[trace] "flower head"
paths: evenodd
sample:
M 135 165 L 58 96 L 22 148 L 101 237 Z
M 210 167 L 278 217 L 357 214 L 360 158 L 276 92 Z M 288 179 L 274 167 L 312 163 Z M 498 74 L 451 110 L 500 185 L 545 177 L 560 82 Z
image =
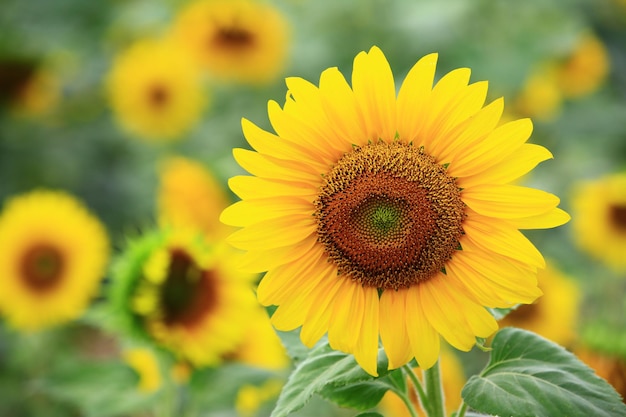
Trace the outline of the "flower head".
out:
M 565 57 L 558 63 L 555 75 L 555 80 L 558 84 L 565 97 L 572 98 L 576 98 L 584 96 L 593 92 L 599 88 L 606 79 L 609 72 L 610 65 L 609 56 L 605 46 L 600 39 L 589 33 L 580 36 L 569 55 Z
M 176 40 L 188 48 L 206 70 L 217 79 L 251 83 L 262 83 L 270 81 L 279 75 L 285 63 L 288 44 L 287 24 L 282 14 L 268 3 L 248 0 L 198 0 L 191 3 L 181 11 L 174 24 L 173 35 Z
M 112 108 L 120 125 L 129 132 L 143 138 L 155 140 L 170 140 L 179 138 L 190 129 L 200 116 L 205 104 L 205 95 L 200 80 L 200 72 L 194 61 L 186 52 L 173 42 L 160 40 L 143 40 L 132 45 L 117 56 L 107 79 L 108 94 Z
M 0 311 L 11 325 L 20 329 L 33 330 L 65 322 L 79 317 L 97 292 L 108 260 L 109 244 L 105 229 L 98 219 L 92 214 L 74 197 L 62 191 L 35 191 L 12 198 L 6 205 L 0 219 Z
M 618 271 L 626 271 L 626 258 L 624 254 L 626 250 L 626 173 L 608 175 L 599 179 L 582 182 L 576 185 L 572 201 L 572 209 L 576 214 L 573 224 L 575 239 L 579 246 L 597 259 L 606 263 Z
M 301 339 L 310 347 L 327 332 L 331 348 L 354 354 L 358 363 L 370 374 L 375 374 L 379 336 L 388 356 L 390 368 L 400 367 L 414 357 L 424 369 L 436 363 L 440 347 L 440 336 L 456 348 L 467 351 L 475 344 L 475 337 L 487 337 L 497 329 L 497 323 L 484 307 L 503 307 L 532 302 L 542 293 L 537 286 L 536 270 L 545 266 L 542 256 L 518 229 L 554 227 L 567 221 L 569 216 L 556 207 L 560 199 L 546 192 L 508 184 L 533 169 L 536 164 L 552 156 L 544 147 L 525 143 L 533 127 L 528 119 L 498 125 L 504 106 L 501 98 L 483 107 L 487 91 L 487 82 L 469 83 L 470 69 L 453 70 L 433 86 L 437 54 L 425 56 L 410 70 L 397 95 L 392 72 L 382 52 L 376 47 L 355 57 L 351 87 L 335 67 L 322 72 L 319 87 L 298 78 L 287 78 L 288 94 L 284 107 L 270 101 L 269 117 L 276 134 L 268 133 L 244 119 L 243 132 L 254 151 L 235 149 L 235 158 L 251 175 L 231 178 L 230 187 L 242 200 L 225 209 L 221 218 L 225 223 L 244 228 L 229 236 L 230 244 L 247 251 L 246 269 L 266 272 L 256 294 L 263 305 L 279 305 L 271 319 L 277 330 L 291 330 L 301 326 Z
M 224 355 L 230 352 L 243 340 L 245 325 L 251 312 L 256 307 L 250 285 L 250 275 L 234 273 L 233 257 L 229 249 L 209 246 L 200 236 L 174 231 L 149 234 L 133 242 L 116 266 L 111 291 L 111 299 L 118 315 L 129 331 L 153 341 L 174 353 L 179 359 L 188 361 L 197 366 L 212 366 L 220 363 Z

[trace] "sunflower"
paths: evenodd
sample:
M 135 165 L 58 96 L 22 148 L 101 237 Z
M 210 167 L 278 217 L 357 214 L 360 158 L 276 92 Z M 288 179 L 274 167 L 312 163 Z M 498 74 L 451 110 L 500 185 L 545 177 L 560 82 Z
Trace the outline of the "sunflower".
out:
M 626 173 L 620 173 L 605 176 L 601 178 L 578 183 L 575 187 L 572 202 L 572 210 L 576 213 L 573 227 L 575 240 L 581 248 L 597 259 L 604 262 L 618 271 L 626 271 L 626 223 Z
M 71 195 L 59 191 L 37 190 L 12 198 L 6 205 L 0 219 L 0 310 L 12 326 L 26 330 L 33 330 L 65 322 L 79 317 L 97 292 L 108 260 L 109 246 L 107 234 L 99 220 L 85 208 L 83 204 Z
M 286 21 L 282 14 L 268 3 L 246 0 L 199 0 L 192 3 L 182 10 L 176 19 L 172 31 L 173 37 L 191 51 L 205 69 L 216 78 L 222 80 L 229 80 L 247 83 L 264 83 L 272 80 L 280 74 L 285 63 L 288 46 L 288 30 Z
M 143 40 L 132 45 L 116 57 L 107 79 L 107 91 L 111 106 L 120 125 L 132 134 L 149 139 L 158 140 L 170 140 L 178 138 L 192 127 L 199 118 L 205 106 L 205 93 L 202 87 L 199 69 L 192 58 L 173 42 L 161 40 Z
M 441 378 L 443 382 L 443 392 L 445 400 L 445 408 L 448 410 L 456 410 L 462 402 L 461 391 L 466 381 L 463 368 L 462 363 L 450 349 L 442 349 L 440 362 L 441 372 Z M 388 391 L 383 398 L 378 406 L 384 414 L 385 417 L 410 417 L 410 414 L 405 404 L 395 393 Z M 415 390 L 410 391 L 410 398 L 413 404 L 416 408 L 419 416 L 425 416 L 427 415 L 419 403 Z M 409 379 L 408 384 L 412 384 Z M 419 371 L 418 367 L 415 371 Z
M 209 170 L 200 163 L 183 157 L 173 157 L 163 162 L 160 173 L 160 182 L 158 194 L 158 214 L 160 225 L 181 229 L 185 228 L 202 231 L 209 238 L 226 235 L 226 228 L 219 220 L 219 214 L 228 204 L 228 199 L 222 187 Z
M 242 200 L 228 207 L 220 217 L 225 223 L 242 228 L 227 238 L 232 245 L 245 251 L 246 268 L 265 272 L 256 294 L 263 305 L 278 305 L 271 319 L 276 329 L 288 331 L 302 326 L 300 336 L 305 345 L 311 346 L 327 332 L 331 348 L 351 353 L 366 371 L 375 376 L 379 335 L 393 369 L 403 365 L 414 356 L 424 370 L 431 367 L 439 357 L 440 335 L 455 348 L 470 351 L 477 337 L 487 337 L 497 330 L 497 323 L 484 307 L 509 307 L 517 303 L 531 303 L 542 293 L 537 286 L 536 269 L 545 267 L 541 254 L 517 229 L 552 227 L 566 222 L 570 216 L 556 207 L 560 199 L 543 191 L 507 184 L 552 155 L 544 147 L 526 143 L 533 126 L 527 118 L 497 126 L 504 106 L 501 98 L 483 107 L 487 89 L 486 81 L 468 85 L 470 69 L 453 70 L 432 87 L 437 54 L 426 55 L 410 70 L 397 96 L 392 72 L 381 50 L 376 47 L 355 57 L 351 88 L 336 67 L 322 72 L 319 88 L 301 78 L 287 78 L 288 94 L 284 108 L 270 101 L 268 114 L 276 136 L 243 119 L 243 132 L 254 151 L 234 149 L 236 161 L 252 175 L 232 177 L 228 185 Z
M 560 113 L 563 103 L 563 96 L 556 77 L 557 72 L 554 65 L 549 65 L 545 64 L 532 71 L 518 95 L 514 103 L 514 107 L 517 112 L 523 115 L 546 121 L 555 119 Z
M 594 35 L 589 32 L 580 36 L 570 54 L 562 59 L 559 63 L 557 71 L 555 75 L 555 79 L 564 96 L 568 98 L 578 98 L 590 94 L 599 88 L 606 79 L 609 72 L 610 62 L 608 53 L 603 43 Z
M 576 338 L 576 326 L 578 322 L 578 316 L 580 297 L 579 289 L 572 279 L 565 275 L 549 263 L 546 269 L 539 271 L 538 276 L 538 284 L 544 295 L 534 303 L 521 305 L 499 322 L 502 327 L 509 326 L 523 328 L 534 332 L 563 346 L 569 346 Z
M 185 360 L 196 366 L 211 366 L 219 364 L 225 354 L 234 350 L 243 339 L 245 326 L 251 313 L 256 306 L 251 288 L 251 279 L 248 275 L 236 273 L 233 263 L 235 259 L 226 247 L 209 246 L 200 236 L 185 232 L 170 231 L 148 234 L 133 242 L 116 265 L 110 298 L 118 316 L 129 330 L 171 351 L 181 360 Z

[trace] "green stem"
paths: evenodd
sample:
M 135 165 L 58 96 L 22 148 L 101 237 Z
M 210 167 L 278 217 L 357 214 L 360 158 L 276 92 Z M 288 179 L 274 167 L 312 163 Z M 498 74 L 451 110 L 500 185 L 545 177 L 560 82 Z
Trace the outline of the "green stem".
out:
M 421 382 L 413 370 L 410 365 L 404 365 L 403 368 L 404 372 L 407 374 L 413 385 L 418 399 L 421 406 L 424 410 L 427 410 L 428 404 L 428 399 Z
M 423 375 L 425 387 L 429 408 L 426 410 L 429 417 L 445 417 L 446 415 L 442 381 L 440 375 L 440 369 L 439 360 L 435 365 L 428 369 L 423 371 Z
M 456 417 L 464 417 L 468 407 L 466 403 L 463 401 L 462 400 L 461 405 L 456 415 Z
M 414 405 L 410 399 L 406 392 L 404 392 L 399 389 L 395 388 L 391 388 L 390 390 L 396 394 L 403 401 L 407 408 L 409 412 L 411 417 L 419 417 Z

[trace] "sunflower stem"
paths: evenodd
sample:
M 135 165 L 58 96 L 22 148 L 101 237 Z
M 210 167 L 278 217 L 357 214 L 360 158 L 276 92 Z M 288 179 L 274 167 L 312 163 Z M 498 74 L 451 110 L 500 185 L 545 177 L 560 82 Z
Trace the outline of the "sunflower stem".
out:
M 455 417 L 464 417 L 467 410 L 468 406 L 464 401 L 462 401 L 459 409 Z
M 446 417 L 444 399 L 443 386 L 440 374 L 440 365 L 438 360 L 434 366 L 423 371 L 423 375 L 426 393 L 428 400 L 428 407 L 426 410 L 429 417 Z
M 426 411 L 428 404 L 428 399 L 421 382 L 413 370 L 410 365 L 404 365 L 403 369 L 411 381 L 413 385 L 418 399 L 421 407 Z
M 395 388 L 392 388 L 389 390 L 393 392 L 403 401 L 407 408 L 411 417 L 419 417 L 419 416 L 415 407 L 406 391 L 403 391 L 399 389 Z

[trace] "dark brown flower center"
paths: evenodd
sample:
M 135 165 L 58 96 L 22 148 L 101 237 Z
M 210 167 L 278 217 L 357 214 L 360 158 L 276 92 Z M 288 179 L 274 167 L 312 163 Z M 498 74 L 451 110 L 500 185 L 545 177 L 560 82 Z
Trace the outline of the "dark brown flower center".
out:
M 212 40 L 212 44 L 218 47 L 226 49 L 233 49 L 235 50 L 248 48 L 254 44 L 254 38 L 253 34 L 246 30 L 234 26 L 232 27 L 223 27 L 218 30 Z
M 381 142 L 356 148 L 341 158 L 324 178 L 319 197 L 315 202 L 319 241 L 323 244 L 330 259 L 337 264 L 338 272 L 367 286 L 385 289 L 406 288 L 430 278 L 443 268 L 459 245 L 464 215 L 464 207 L 457 184 L 435 160 L 410 144 L 395 142 L 390 144 Z
M 171 253 L 171 261 L 165 282 L 161 290 L 161 300 L 164 316 L 164 320 L 167 325 L 179 324 L 190 327 L 197 323 L 209 313 L 216 304 L 216 293 L 214 272 L 209 270 L 201 270 L 194 261 L 184 250 L 174 249 Z
M 609 212 L 610 220 L 614 227 L 622 232 L 626 232 L 626 205 L 615 204 L 609 207 Z
M 165 107 L 170 99 L 170 94 L 166 87 L 160 84 L 155 84 L 149 89 L 148 94 L 148 99 L 150 103 L 154 108 L 159 109 Z
M 30 288 L 37 292 L 45 292 L 52 289 L 61 282 L 65 266 L 65 262 L 61 250 L 50 244 L 38 244 L 28 249 L 24 254 L 21 261 L 21 275 L 24 282 Z

